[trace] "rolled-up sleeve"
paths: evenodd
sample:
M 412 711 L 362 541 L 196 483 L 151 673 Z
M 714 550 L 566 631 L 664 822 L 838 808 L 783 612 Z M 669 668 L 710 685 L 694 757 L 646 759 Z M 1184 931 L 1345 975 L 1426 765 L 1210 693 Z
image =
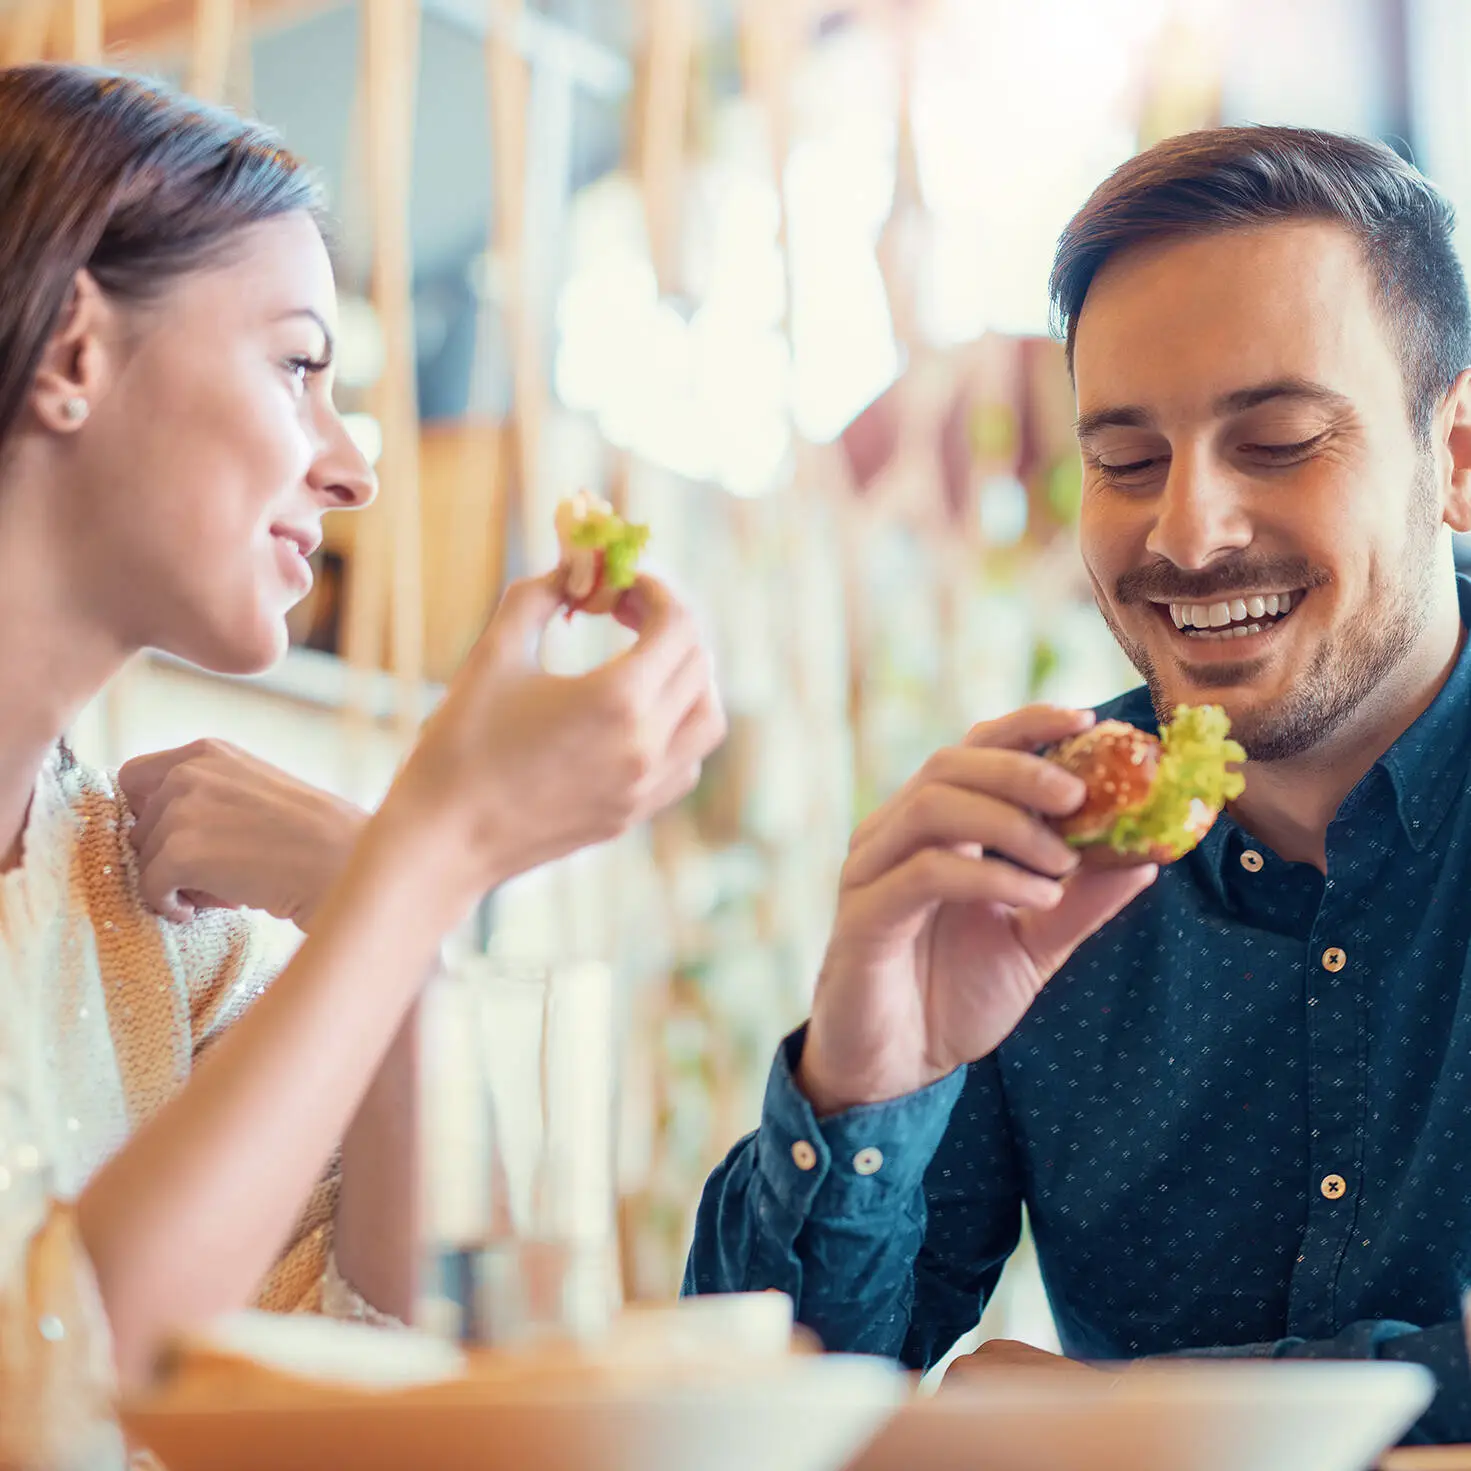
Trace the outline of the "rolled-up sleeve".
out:
M 980 1302 L 1018 1238 L 1020 1203 L 1010 1180 L 992 1182 L 988 1260 L 978 1279 L 974 1259 L 950 1262 L 925 1246 L 933 1199 L 944 1210 L 949 1184 L 933 1170 L 968 1080 L 965 1068 L 907 1097 L 818 1119 L 793 1080 L 805 1033 L 800 1030 L 782 1043 L 770 1072 L 760 1128 L 737 1145 L 707 1182 L 683 1285 L 686 1293 L 780 1289 L 794 1298 L 799 1320 L 816 1332 L 830 1349 L 880 1354 L 919 1364 L 938 1356 L 979 1317 Z

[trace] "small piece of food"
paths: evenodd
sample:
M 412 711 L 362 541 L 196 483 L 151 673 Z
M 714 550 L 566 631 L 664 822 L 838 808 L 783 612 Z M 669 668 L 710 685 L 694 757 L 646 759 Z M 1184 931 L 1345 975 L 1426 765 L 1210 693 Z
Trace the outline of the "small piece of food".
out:
M 1230 721 L 1220 706 L 1180 706 L 1157 738 L 1122 721 L 1106 720 L 1047 751 L 1047 757 L 1084 780 L 1088 793 L 1079 811 L 1053 824 L 1069 844 L 1081 850 L 1085 867 L 1123 867 L 1147 863 L 1170 864 L 1190 852 L 1208 832 L 1222 809 L 1244 790 L 1244 778 L 1236 768 L 1247 759 L 1244 749 L 1229 737 Z
M 636 581 L 638 560 L 649 537 L 648 527 L 624 522 L 607 502 L 583 490 L 558 505 L 555 524 L 559 545 L 563 593 L 569 617 L 577 611 L 593 614 L 612 612 L 622 595 Z

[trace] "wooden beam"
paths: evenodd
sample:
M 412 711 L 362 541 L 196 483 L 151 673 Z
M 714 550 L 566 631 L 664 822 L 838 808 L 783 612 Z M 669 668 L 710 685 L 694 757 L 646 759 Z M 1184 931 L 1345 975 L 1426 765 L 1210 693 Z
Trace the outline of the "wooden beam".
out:
M 195 15 L 189 79 L 189 92 L 202 100 L 217 104 L 225 101 L 229 84 L 237 20 L 235 0 L 195 0 Z
M 535 507 L 539 475 L 541 434 L 546 402 L 545 371 L 537 324 L 527 299 L 525 262 L 527 225 L 526 178 L 530 74 L 518 41 L 525 9 L 523 0 L 491 0 L 491 21 L 486 40 L 485 60 L 491 131 L 493 180 L 491 229 L 493 276 L 509 351 L 512 398 L 502 491 L 496 502 L 496 523 L 491 529 L 492 542 L 500 558 L 498 581 L 504 582 L 508 567 L 516 561 L 510 537 L 518 531 L 524 540 Z
M 40 60 L 45 56 L 53 21 L 51 0 L 19 0 L 11 14 L 6 32 L 3 65 L 19 65 Z
M 423 585 L 416 366 L 409 217 L 420 18 L 418 0 L 363 0 L 363 81 L 367 175 L 373 247 L 371 296 L 384 333 L 384 371 L 370 398 L 382 430 L 383 449 L 378 468 L 384 494 L 359 527 L 348 601 L 347 650 L 349 661 L 360 674 L 379 663 L 386 620 L 389 634 L 387 664 L 398 680 L 398 725 L 407 735 L 417 726 L 421 711 L 423 676 Z
M 691 0 L 645 0 L 646 72 L 639 142 L 639 173 L 642 185 L 651 257 L 661 291 L 671 292 L 679 289 L 683 173 L 690 76 L 695 36 L 695 17 Z
M 196 31 L 197 0 L 87 0 L 97 5 L 102 17 L 102 37 L 107 53 L 122 53 L 125 61 L 167 54 L 186 54 L 191 50 Z M 267 24 L 286 22 L 330 8 L 338 0 L 252 0 L 252 22 Z M 77 0 L 57 0 L 59 4 L 73 5 Z
M 76 60 L 87 65 L 101 65 L 104 53 L 104 20 L 102 0 L 72 0 L 72 54 Z

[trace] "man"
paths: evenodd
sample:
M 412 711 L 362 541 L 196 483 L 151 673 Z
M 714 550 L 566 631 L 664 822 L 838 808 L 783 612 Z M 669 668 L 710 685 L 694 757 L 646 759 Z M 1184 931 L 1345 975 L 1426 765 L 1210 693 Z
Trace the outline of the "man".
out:
M 981 727 L 938 756 L 855 833 L 810 1022 L 778 1050 L 759 1132 L 737 1146 L 706 1188 L 686 1289 L 783 1288 L 830 1348 L 882 1353 L 929 1366 L 975 1323 L 1029 1212 L 1064 1350 L 1079 1359 L 1184 1353 L 1418 1359 L 1443 1385 L 1417 1436 L 1471 1440 L 1471 1386 L 1459 1313 L 1471 1260 L 1471 653 L 1463 653 L 1471 587 L 1454 578 L 1451 532 L 1471 527 L 1471 317 L 1444 200 L 1387 148 L 1305 130 L 1254 127 L 1170 139 L 1126 164 L 1098 189 L 1063 235 L 1051 281 L 1076 385 L 1085 480 L 1080 541 L 1100 609 L 1148 685 L 1099 712 L 1149 727 L 1178 702 L 1220 702 L 1249 754 L 1246 792 L 1193 855 L 1168 869 L 1083 874 L 1040 819 L 1078 806 L 1079 784 L 1032 754 L 1093 716 L 1033 707 Z M 1065 1363 L 1018 1347 L 997 1358 Z

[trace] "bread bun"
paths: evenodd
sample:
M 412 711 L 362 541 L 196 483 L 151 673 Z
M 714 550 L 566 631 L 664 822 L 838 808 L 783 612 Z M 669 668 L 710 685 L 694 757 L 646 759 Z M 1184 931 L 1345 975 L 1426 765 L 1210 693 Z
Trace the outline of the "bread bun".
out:
M 1244 782 L 1234 767 L 1246 758 L 1241 746 L 1226 738 L 1230 723 L 1218 706 L 1178 708 L 1173 723 L 1162 728 L 1162 739 L 1125 722 L 1110 718 L 1050 749 L 1047 757 L 1083 780 L 1087 793 L 1079 810 L 1051 824 L 1077 850 L 1084 868 L 1111 868 L 1172 863 L 1194 849 L 1211 828 L 1226 802 L 1241 792 Z

